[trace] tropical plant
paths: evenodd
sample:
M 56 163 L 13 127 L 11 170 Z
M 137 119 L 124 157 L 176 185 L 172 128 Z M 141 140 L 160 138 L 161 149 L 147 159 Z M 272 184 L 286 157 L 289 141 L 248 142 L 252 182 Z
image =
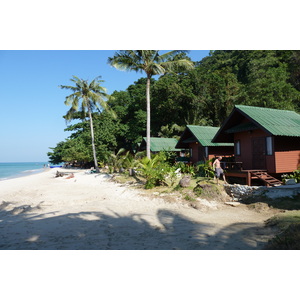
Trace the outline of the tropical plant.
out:
M 141 72 L 145 72 L 147 77 L 146 92 L 147 113 L 146 144 L 146 151 L 148 159 L 151 159 L 150 150 L 150 85 L 151 79 L 153 75 L 161 75 L 166 73 L 175 72 L 182 72 L 186 70 L 192 69 L 194 66 L 193 62 L 186 58 L 182 58 L 179 54 L 187 52 L 185 51 L 175 50 L 159 55 L 159 50 L 122 50 L 115 53 L 115 56 L 108 59 L 108 63 L 114 67 L 121 70 Z
M 146 178 L 145 188 L 150 189 L 155 186 L 164 185 L 169 185 L 168 183 L 170 180 L 170 184 L 173 184 L 173 178 L 172 173 L 175 173 L 175 168 L 170 166 L 166 161 L 166 156 L 162 152 L 155 155 L 150 159 L 148 157 L 144 157 L 140 160 L 138 170 L 142 176 Z
M 87 80 L 80 79 L 74 75 L 71 81 L 76 84 L 74 86 L 60 85 L 60 88 L 65 89 L 71 90 L 73 93 L 66 97 L 65 104 L 71 107 L 67 113 L 65 117 L 67 121 L 70 121 L 76 113 L 76 112 L 81 111 L 81 118 L 85 119 L 87 113 L 89 119 L 91 134 L 91 141 L 95 168 L 97 173 L 100 172 L 97 159 L 95 144 L 94 131 L 92 113 L 94 109 L 98 109 L 100 111 L 108 108 L 105 100 L 111 97 L 106 93 L 106 89 L 101 86 L 103 80 L 100 80 L 100 76 L 97 77 L 89 83 Z
M 296 171 L 292 171 L 294 172 L 290 174 L 284 174 L 281 176 L 282 178 L 283 183 L 286 183 L 287 181 L 287 179 L 295 179 L 296 183 L 300 183 L 300 170 L 294 170 Z
M 195 175 L 195 167 L 192 165 L 182 162 L 178 162 L 177 164 L 176 162 L 176 167 L 179 168 L 180 168 L 180 172 L 183 174 L 189 174 L 193 176 Z
M 123 159 L 124 161 L 124 156 L 121 155 L 126 151 L 124 148 L 121 148 L 116 154 L 111 152 L 108 158 L 108 163 L 109 165 L 112 169 L 115 172 L 119 171 L 122 167 Z
M 212 158 L 211 160 L 203 161 L 198 162 L 196 166 L 196 169 L 198 173 L 198 176 L 202 177 L 213 178 L 214 176 L 214 171 L 211 164 L 212 164 L 213 160 Z

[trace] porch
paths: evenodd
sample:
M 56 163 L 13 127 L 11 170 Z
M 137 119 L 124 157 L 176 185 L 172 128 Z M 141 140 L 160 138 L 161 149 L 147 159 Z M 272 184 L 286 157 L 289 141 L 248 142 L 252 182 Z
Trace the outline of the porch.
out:
M 228 177 L 245 178 L 246 185 L 251 186 L 252 184 L 252 180 L 255 179 L 259 179 L 264 182 L 265 186 L 272 186 L 281 185 L 282 183 L 281 181 L 268 174 L 266 170 L 259 169 L 243 170 L 242 166 L 242 162 L 221 162 L 221 165 L 225 172 L 225 176 Z

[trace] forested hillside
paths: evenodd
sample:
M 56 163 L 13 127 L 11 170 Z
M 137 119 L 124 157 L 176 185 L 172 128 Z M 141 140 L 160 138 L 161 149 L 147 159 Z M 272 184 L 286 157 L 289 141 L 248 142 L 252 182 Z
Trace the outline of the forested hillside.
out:
M 196 63 L 193 70 L 184 73 L 163 75 L 156 80 L 152 79 L 151 90 L 151 136 L 158 136 L 171 137 L 180 135 L 180 131 L 186 124 L 220 126 L 236 104 L 293 110 L 300 112 L 300 51 L 293 50 L 243 51 L 236 50 L 228 51 L 211 51 L 209 56 Z M 116 91 L 112 93 L 113 99 L 108 101 L 109 106 L 115 111 L 117 118 L 112 117 L 104 111 L 94 112 L 95 142 L 99 158 L 102 162 L 109 154 L 123 148 L 133 151 L 146 133 L 146 78 L 141 78 L 124 91 Z M 78 118 L 79 124 L 70 126 L 66 129 L 71 133 L 69 139 L 62 141 L 48 153 L 50 161 L 54 163 L 75 160 L 87 162 L 92 161 L 92 150 L 90 144 L 90 138 L 89 123 Z

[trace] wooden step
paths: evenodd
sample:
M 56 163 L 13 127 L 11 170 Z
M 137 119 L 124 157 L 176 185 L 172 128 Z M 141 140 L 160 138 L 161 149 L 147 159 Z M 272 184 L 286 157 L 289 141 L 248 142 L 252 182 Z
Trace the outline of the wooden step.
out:
M 281 185 L 282 183 L 281 181 L 273 177 L 267 173 L 263 171 L 254 171 L 249 173 L 253 174 L 252 175 L 260 179 L 269 185 L 273 186 L 277 185 Z

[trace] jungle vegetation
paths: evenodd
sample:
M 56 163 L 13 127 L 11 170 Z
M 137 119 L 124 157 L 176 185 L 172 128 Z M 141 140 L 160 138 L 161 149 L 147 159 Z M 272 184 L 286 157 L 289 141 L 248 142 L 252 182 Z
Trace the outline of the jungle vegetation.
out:
M 142 77 L 123 91 L 114 91 L 105 103 L 115 113 L 116 117 L 104 108 L 88 112 L 89 118 L 82 118 L 80 112 L 72 111 L 73 125 L 69 124 L 65 130 L 70 132 L 69 138 L 60 142 L 48 152 L 50 162 L 55 163 L 75 161 L 93 165 L 95 158 L 100 164 L 105 161 L 113 154 L 117 154 L 120 148 L 135 153 L 137 146 L 146 135 L 147 115 L 146 89 L 151 83 L 151 88 L 148 92 L 151 100 L 151 123 L 150 136 L 161 136 L 168 137 L 179 136 L 186 124 L 199 125 L 220 126 L 236 104 L 293 110 L 300 113 L 300 50 L 250 50 L 218 50 L 211 51 L 209 55 L 200 61 L 193 62 L 195 67 L 189 70 L 177 66 L 176 72 L 170 73 L 162 72 L 158 80 L 150 76 Z M 180 59 L 189 60 L 188 53 L 181 53 Z M 91 118 L 93 122 L 93 132 L 90 126 Z M 105 86 L 105 82 L 101 82 L 101 86 Z M 90 134 L 94 133 L 93 140 Z

